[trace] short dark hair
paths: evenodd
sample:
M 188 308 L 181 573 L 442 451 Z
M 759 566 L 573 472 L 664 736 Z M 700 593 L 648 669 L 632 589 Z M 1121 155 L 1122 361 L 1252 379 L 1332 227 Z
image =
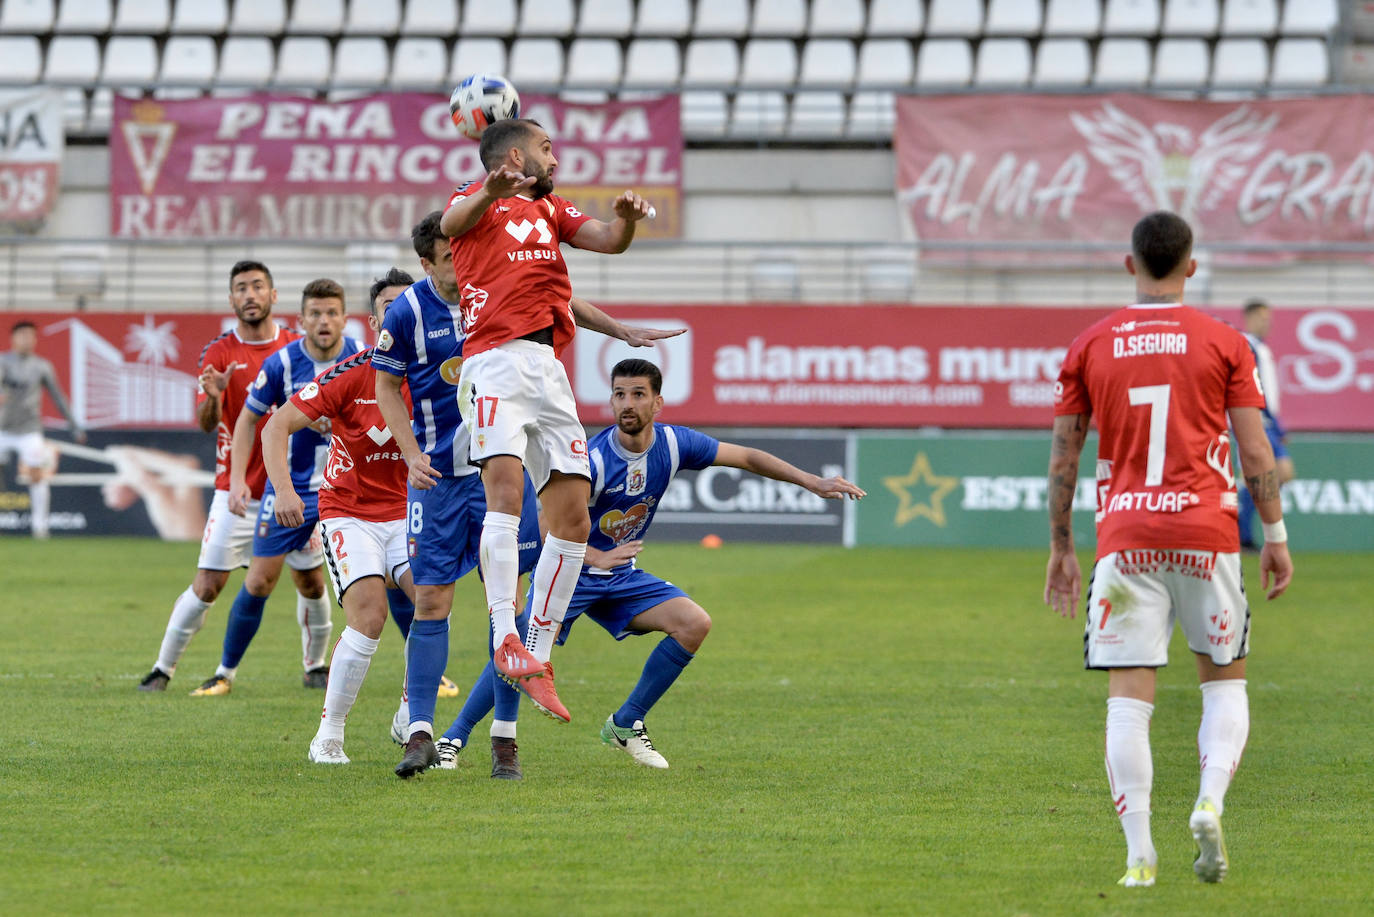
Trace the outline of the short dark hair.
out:
M 274 282 L 270 271 L 263 263 L 253 260 L 240 260 L 233 265 L 230 272 L 230 287 L 232 288 L 234 279 L 240 274 L 250 272 L 258 271 L 263 273 L 267 278 L 268 286 L 274 286 Z
M 1245 316 L 1249 316 L 1257 312 L 1262 309 L 1268 309 L 1268 304 L 1265 300 L 1257 298 L 1252 298 L 1245 303 L 1243 311 Z
M 619 362 L 612 368 L 611 375 L 612 384 L 616 378 L 627 378 L 644 377 L 648 378 L 652 392 L 656 395 L 661 394 L 662 376 L 660 369 L 652 362 L 638 358 L 629 358 Z
M 319 278 L 308 283 L 302 293 L 302 310 L 304 310 L 305 303 L 311 299 L 337 298 L 340 302 L 346 306 L 345 292 L 343 286 L 336 281 L 328 278 Z
M 374 316 L 377 312 L 376 305 L 377 296 L 386 288 L 396 286 L 411 286 L 415 281 L 411 275 L 393 266 L 385 276 L 375 280 L 369 289 L 368 300 L 369 308 Z
M 37 327 L 34 322 L 27 320 L 19 320 L 13 324 L 10 330 L 11 335 L 25 329 L 31 329 L 37 332 Z
M 440 228 L 440 223 L 443 215 L 443 211 L 435 210 L 427 215 L 412 228 L 411 235 L 412 243 L 417 256 L 428 261 L 433 261 L 435 243 L 440 240 L 447 241 L 447 237 Z
M 505 159 L 507 153 L 512 147 L 521 146 L 532 134 L 535 129 L 542 129 L 542 125 L 532 119 L 503 119 L 492 123 L 483 132 L 479 148 L 479 155 L 484 168 L 489 171 L 493 169 Z
M 1176 214 L 1168 211 L 1156 211 L 1141 219 L 1135 226 L 1132 233 L 1132 249 L 1139 267 L 1143 267 L 1147 275 L 1154 279 L 1162 279 L 1170 275 L 1191 254 L 1193 235 L 1188 223 Z

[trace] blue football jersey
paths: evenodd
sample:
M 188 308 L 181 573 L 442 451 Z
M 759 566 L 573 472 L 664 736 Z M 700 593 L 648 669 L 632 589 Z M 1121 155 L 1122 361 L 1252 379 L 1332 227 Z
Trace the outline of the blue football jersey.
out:
M 642 454 L 629 453 L 620 443 L 615 426 L 608 427 L 592 438 L 588 445 L 592 482 L 590 502 L 591 531 L 588 544 L 598 550 L 609 551 L 619 544 L 644 537 L 662 497 L 679 469 L 699 470 L 711 466 L 716 457 L 720 441 L 686 427 L 654 423 L 653 444 Z
M 412 428 L 420 449 L 428 455 L 431 466 L 442 475 L 457 477 L 475 473 L 478 469 L 469 463 L 470 441 L 459 410 L 459 379 L 462 363 L 463 328 L 461 305 L 448 303 L 439 296 L 428 276 L 412 285 L 388 307 L 372 361 L 377 370 L 407 379 L 412 401 Z
M 305 338 L 297 339 L 266 358 L 245 399 L 245 407 L 256 414 L 263 415 L 287 402 L 290 397 L 313 382 L 316 377 L 334 365 L 358 353 L 363 348 L 355 339 L 344 337 L 342 349 L 335 359 L 318 362 L 312 359 L 305 349 Z M 329 438 L 308 427 L 290 435 L 289 464 L 294 489 L 301 494 L 317 492 L 323 482 L 323 475 L 328 453 Z

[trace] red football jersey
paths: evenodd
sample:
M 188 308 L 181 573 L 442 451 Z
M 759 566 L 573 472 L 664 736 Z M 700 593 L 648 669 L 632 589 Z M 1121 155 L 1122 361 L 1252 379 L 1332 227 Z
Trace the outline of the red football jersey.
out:
M 208 365 L 222 371 L 231 363 L 243 364 L 231 375 L 222 397 L 220 421 L 216 432 L 217 438 L 215 489 L 227 491 L 229 487 L 229 474 L 234 426 L 244 405 L 248 391 L 267 357 L 297 338 L 298 334 L 278 325 L 274 339 L 261 342 L 244 342 L 234 329 L 225 332 L 205 346 L 198 365 L 201 371 Z M 267 479 L 266 471 L 262 462 L 260 444 L 256 437 L 247 467 L 246 478 L 254 499 L 261 498 Z M 197 408 L 207 397 L 203 390 L 198 390 L 196 402 Z
M 1099 431 L 1097 470 L 1097 556 L 1135 548 L 1169 548 L 1232 552 L 1239 551 L 1236 487 L 1231 463 L 1227 408 L 1265 406 L 1252 353 L 1240 332 L 1185 305 L 1136 305 L 1113 313 L 1078 336 L 1068 350 L 1056 388 L 1055 415 L 1092 414 Z
M 376 375 L 371 363 L 372 349 L 367 349 L 332 367 L 291 397 L 290 402 L 313 421 L 321 416 L 331 419 L 330 447 L 318 501 L 320 518 L 352 518 L 375 522 L 388 522 L 405 518 L 407 499 L 407 465 L 378 408 L 375 395 Z M 408 411 L 411 403 L 407 385 L 401 386 Z
M 556 356 L 572 339 L 575 327 L 570 305 L 571 285 L 559 245 L 570 240 L 590 217 L 583 214 L 570 202 L 553 194 L 535 201 L 521 195 L 494 201 L 470 230 L 450 241 L 454 267 L 462 292 L 465 358 L 552 325 Z M 448 207 L 480 188 L 480 183 L 467 183 L 452 195 Z

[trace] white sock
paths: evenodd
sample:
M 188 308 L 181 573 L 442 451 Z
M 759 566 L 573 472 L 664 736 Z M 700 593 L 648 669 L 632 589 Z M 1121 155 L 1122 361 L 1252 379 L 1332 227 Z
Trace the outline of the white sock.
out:
M 1153 777 L 1149 733 L 1153 704 L 1127 697 L 1110 697 L 1107 702 L 1106 735 L 1106 764 L 1113 801 L 1119 815 L 1128 846 L 1127 866 L 1142 860 L 1152 864 L 1157 862 L 1157 855 L 1151 838 L 1150 825 L 1150 801 Z
M 211 604 L 202 601 L 189 586 L 177 599 L 170 616 L 155 666 L 169 676 L 173 674 L 190 641 L 201 628 L 205 621 Z
M 30 504 L 30 522 L 32 534 L 40 536 L 47 535 L 49 528 L 50 496 L 50 484 L 46 481 L 29 484 Z
M 345 627 L 334 649 L 330 664 L 330 672 L 327 683 L 319 736 L 325 738 L 329 737 L 342 739 L 347 716 L 355 702 L 359 691 L 379 642 L 349 627 Z
M 222 676 L 232 683 L 236 676 L 237 666 L 231 668 L 220 664 L 216 667 L 215 675 Z
M 332 629 L 330 602 L 327 593 L 317 598 L 307 598 L 298 592 L 297 613 L 298 623 L 301 627 L 304 669 L 308 670 L 325 666 Z
M 480 541 L 479 559 L 492 624 L 493 648 L 498 647 L 508 634 L 518 633 L 515 623 L 515 599 L 518 577 L 518 544 L 519 516 L 489 511 L 485 514 Z
M 434 735 L 434 728 L 431 722 L 421 722 L 411 723 L 408 729 L 407 736 L 407 740 L 418 732 L 423 732 L 429 734 L 432 738 Z
M 1221 814 L 1225 793 L 1240 762 L 1248 736 L 1249 724 L 1248 696 L 1245 679 L 1222 679 L 1204 683 L 1200 686 L 1203 700 L 1203 711 L 1198 733 L 1198 746 L 1201 772 L 1199 798 L 1210 798 Z
M 495 738 L 500 737 L 514 740 L 517 736 L 517 724 L 513 721 L 493 720 L 490 730 L 490 737 Z
M 526 645 L 539 662 L 549 661 L 554 642 L 563 622 L 585 558 L 586 544 L 567 541 L 550 535 L 546 537 L 533 577 L 533 589 Z

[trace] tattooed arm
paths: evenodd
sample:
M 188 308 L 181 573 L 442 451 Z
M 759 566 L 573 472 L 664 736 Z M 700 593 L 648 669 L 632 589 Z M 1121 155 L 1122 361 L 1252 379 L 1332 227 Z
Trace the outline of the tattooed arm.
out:
M 1262 522 L 1271 525 L 1282 521 L 1283 514 L 1279 491 L 1279 477 L 1271 446 L 1265 433 L 1260 409 L 1252 407 L 1232 407 L 1228 412 L 1237 442 L 1240 462 L 1246 484 Z M 1286 540 L 1271 542 L 1267 537 L 1260 557 L 1261 585 L 1271 600 L 1284 592 L 1291 581 L 1293 570 Z
M 1044 601 L 1063 616 L 1074 617 L 1081 590 L 1081 570 L 1074 550 L 1071 512 L 1077 485 L 1078 467 L 1089 424 L 1089 414 L 1060 415 L 1054 419 L 1047 497 L 1050 518 L 1051 552 L 1047 567 Z

